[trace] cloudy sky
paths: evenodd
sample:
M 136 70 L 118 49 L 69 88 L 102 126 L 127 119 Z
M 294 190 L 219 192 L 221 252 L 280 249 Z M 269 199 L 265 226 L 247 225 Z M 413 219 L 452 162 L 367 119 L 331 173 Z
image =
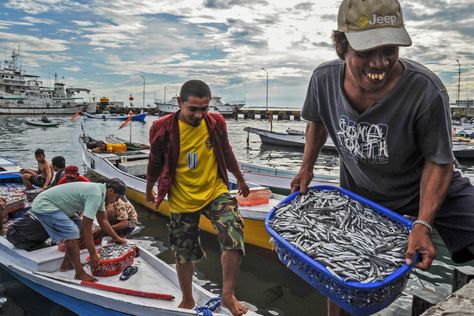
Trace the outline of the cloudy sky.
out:
M 318 64 L 336 57 L 330 38 L 331 30 L 335 29 L 339 0 L 114 0 L 0 0 L 0 46 L 1 60 L 7 59 L 12 50 L 20 46 L 22 69 L 30 73 L 39 74 L 45 85 L 54 83 L 54 73 L 69 86 L 89 88 L 96 97 L 106 96 L 111 99 L 126 101 L 131 93 L 138 104 L 142 104 L 143 76 L 146 82 L 146 103 L 153 103 L 154 98 L 163 99 L 165 88 L 167 99 L 178 92 L 181 84 L 189 79 L 201 79 L 210 84 L 213 94 L 222 96 L 225 101 L 245 101 L 250 106 L 265 106 L 266 68 L 269 76 L 269 106 L 301 107 L 311 72 Z M 401 0 L 407 29 L 414 43 L 412 47 L 401 49 L 401 56 L 413 59 L 426 65 L 443 79 L 453 100 L 457 99 L 458 69 L 457 58 L 461 65 L 461 99 L 474 98 L 474 2 L 470 0 Z

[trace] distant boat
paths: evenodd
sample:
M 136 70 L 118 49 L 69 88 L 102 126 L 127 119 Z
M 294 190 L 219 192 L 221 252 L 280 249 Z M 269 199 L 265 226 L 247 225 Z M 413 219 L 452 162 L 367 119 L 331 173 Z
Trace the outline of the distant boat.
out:
M 265 144 L 288 148 L 295 148 L 304 149 L 305 143 L 305 136 L 303 132 L 292 130 L 288 132 L 274 132 L 262 129 L 250 127 L 243 128 L 245 131 L 259 135 L 263 144 Z M 453 141 L 453 153 L 456 158 L 461 159 L 474 159 L 474 143 L 463 141 Z M 336 152 L 336 147 L 329 136 L 322 150 L 326 150 Z
M 92 114 L 85 112 L 86 113 L 82 113 L 85 117 L 93 119 L 112 120 L 124 120 L 128 119 L 128 115 L 126 114 L 111 114 L 107 112 L 108 113 L 96 114 Z M 132 121 L 139 121 L 144 122 L 146 117 L 147 113 L 142 113 L 138 114 L 133 114 L 132 117 Z
M 231 116 L 237 111 L 245 105 L 243 104 L 235 104 L 235 105 L 223 102 L 221 97 L 213 96 L 210 101 L 209 106 L 209 111 L 211 112 L 218 113 L 224 116 Z M 168 114 L 176 112 L 179 108 L 177 98 L 177 96 L 173 96 L 168 102 L 162 103 L 155 101 L 155 104 L 158 108 L 161 114 Z
M 263 129 L 256 128 L 250 127 L 245 127 L 244 130 L 245 131 L 259 135 L 261 140 L 263 144 L 303 149 L 306 141 L 304 132 L 301 132 L 296 130 L 290 129 L 286 132 L 276 132 Z M 323 150 L 336 151 L 336 147 L 329 137 L 323 147 Z
M 25 120 L 28 125 L 38 126 L 43 127 L 55 127 L 59 126 L 59 123 L 54 121 L 46 122 L 44 122 L 40 120 Z
M 57 76 L 55 73 L 55 79 L 54 88 L 44 87 L 38 76 L 25 73 L 18 65 L 19 52 L 13 51 L 11 55 L 11 61 L 4 61 L 4 66 L 0 67 L 0 114 L 14 115 L 19 114 L 70 114 L 87 110 L 89 103 L 81 101 L 84 98 L 74 97 L 75 94 L 83 91 L 89 93 L 90 89 L 78 88 L 65 88 L 65 84 L 57 80 Z

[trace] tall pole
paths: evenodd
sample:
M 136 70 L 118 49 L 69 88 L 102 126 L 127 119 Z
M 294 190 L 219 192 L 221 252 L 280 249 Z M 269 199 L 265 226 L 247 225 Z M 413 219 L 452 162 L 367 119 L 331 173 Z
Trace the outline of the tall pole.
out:
M 457 99 L 459 102 L 460 98 L 460 85 L 461 69 L 461 65 L 458 59 L 456 59 L 456 60 L 458 64 L 458 84 Z
M 139 74 L 139 75 L 143 80 L 143 100 L 142 111 L 145 107 L 145 77 L 143 75 Z
M 268 72 L 264 67 L 260 68 L 264 71 L 265 71 L 266 75 L 266 111 L 268 111 Z
M 264 67 L 260 68 L 266 73 L 266 114 L 270 123 L 270 131 L 272 131 L 272 122 L 273 116 L 272 118 L 272 113 L 269 113 L 268 108 L 268 72 Z

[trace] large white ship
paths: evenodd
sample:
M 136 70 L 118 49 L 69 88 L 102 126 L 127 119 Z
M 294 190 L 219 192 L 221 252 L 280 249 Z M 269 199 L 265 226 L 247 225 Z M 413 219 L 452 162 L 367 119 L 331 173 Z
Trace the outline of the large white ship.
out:
M 18 60 L 19 54 L 13 50 L 10 61 L 4 61 L 4 65 L 0 69 L 0 114 L 8 115 L 25 114 L 69 114 L 88 110 L 89 103 L 85 102 L 82 97 L 75 97 L 76 93 L 85 92 L 89 93 L 90 89 L 78 88 L 65 88 L 65 84 L 57 81 L 57 75 L 55 75 L 55 82 L 53 88 L 44 87 L 38 76 L 25 73 L 18 66 Z
M 209 106 L 209 111 L 211 112 L 218 113 L 224 116 L 231 116 L 242 107 L 245 105 L 243 104 L 232 104 L 224 103 L 221 97 L 213 96 L 210 101 Z M 166 114 L 173 113 L 179 109 L 176 95 L 167 102 L 163 103 L 155 101 L 155 105 L 159 108 L 160 114 Z

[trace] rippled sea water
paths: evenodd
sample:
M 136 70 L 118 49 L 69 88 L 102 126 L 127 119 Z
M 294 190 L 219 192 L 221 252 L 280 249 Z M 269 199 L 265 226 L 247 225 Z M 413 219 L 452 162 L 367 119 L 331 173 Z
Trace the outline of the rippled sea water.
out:
M 243 261 L 236 295 L 249 304 L 255 306 L 263 315 L 326 315 L 326 299 L 279 262 L 274 253 L 250 246 Z M 25 120 L 34 117 L 16 116 L 0 116 L 0 155 L 9 157 L 16 160 L 20 166 L 35 166 L 34 153 L 35 148 L 44 148 L 48 159 L 58 155 L 64 156 L 68 164 L 82 165 L 81 149 L 78 143 L 78 136 L 84 132 L 97 140 L 112 134 L 128 139 L 130 134 L 129 127 L 119 130 L 120 122 L 84 119 L 72 123 L 68 116 L 51 117 L 61 123 L 58 128 L 45 128 L 26 125 Z M 247 126 L 270 129 L 269 124 L 263 120 L 227 119 L 229 137 L 238 160 L 292 170 L 298 170 L 303 156 L 302 151 L 292 149 L 288 150 L 270 146 L 263 146 L 258 136 L 242 130 Z M 438 250 L 438 255 L 430 271 L 413 273 L 404 294 L 388 308 L 378 314 L 383 315 L 409 315 L 411 310 L 411 294 L 422 286 L 418 278 L 422 280 L 424 286 L 446 294 L 450 292 L 453 264 L 449 258 L 449 254 L 437 234 L 434 239 Z M 0 281 L 7 289 L 7 296 L 29 315 L 71 315 L 72 313 L 37 294 L 9 276 L 3 271 L 0 275 Z M 144 229 L 133 238 L 156 240 L 156 244 L 162 251 L 159 257 L 173 265 L 173 256 L 168 248 L 166 219 L 141 207 L 137 207 L 140 222 L 145 223 Z M 214 236 L 203 233 L 202 240 L 208 258 L 199 264 L 196 272 L 201 284 L 218 294 L 222 281 L 220 270 L 218 245 Z M 315 174 L 338 175 L 339 160 L 336 155 L 322 153 L 315 169 Z M 132 123 L 132 141 L 148 143 L 148 132 L 151 124 L 157 117 L 149 116 L 144 123 Z M 288 128 L 304 131 L 305 123 L 301 121 L 273 121 L 273 131 L 284 131 Z M 461 161 L 461 169 L 469 178 L 474 179 L 474 163 Z M 249 137 L 249 145 L 247 148 L 247 137 Z M 31 306 L 42 306 L 37 309 Z

